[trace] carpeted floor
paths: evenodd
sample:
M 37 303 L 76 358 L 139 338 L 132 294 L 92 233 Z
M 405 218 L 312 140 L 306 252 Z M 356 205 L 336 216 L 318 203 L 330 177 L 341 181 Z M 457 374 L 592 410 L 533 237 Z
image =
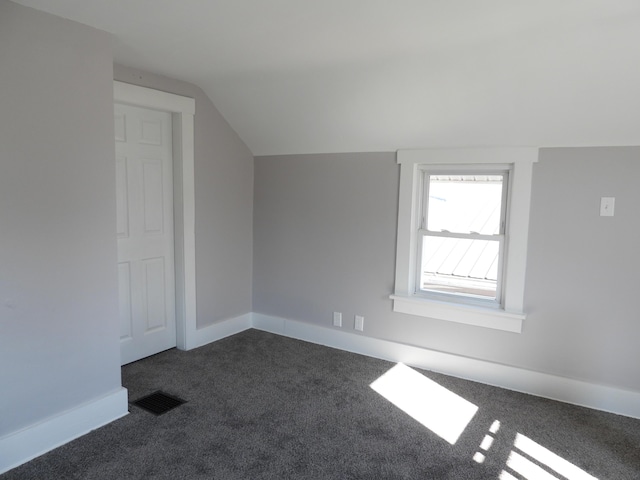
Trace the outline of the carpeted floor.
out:
M 371 384 L 395 366 L 391 363 L 254 330 L 250 330 L 189 352 L 171 350 L 123 367 L 123 382 L 132 401 L 159 389 L 182 398 L 188 402 L 159 417 L 132 405 L 127 416 L 0 476 L 1 480 L 32 479 L 280 479 L 536 479 L 540 478 L 620 480 L 640 478 L 640 420 L 599 412 L 424 371 L 412 387 L 420 407 L 433 414 L 432 421 L 442 420 L 439 427 L 423 425 L 371 388 Z M 464 420 L 459 438 L 450 442 L 438 435 L 456 415 L 460 403 L 478 407 L 468 425 Z M 415 389 L 423 381 L 432 387 L 437 383 L 436 390 Z

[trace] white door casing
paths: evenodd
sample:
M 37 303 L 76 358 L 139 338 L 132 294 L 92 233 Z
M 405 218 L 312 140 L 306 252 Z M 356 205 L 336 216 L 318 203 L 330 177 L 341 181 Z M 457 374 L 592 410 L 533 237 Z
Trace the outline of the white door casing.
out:
M 121 360 L 123 365 L 176 346 L 174 259 L 172 155 L 172 119 L 169 113 L 116 104 L 114 109 L 115 119 L 117 210 L 118 268 L 120 303 Z
M 114 80 L 114 103 L 136 106 L 170 113 L 172 117 L 173 173 L 175 292 L 175 311 L 177 331 L 176 343 L 179 349 L 188 350 L 197 346 L 196 325 L 195 234 L 195 185 L 194 162 L 194 126 L 195 104 L 194 99 L 121 82 Z

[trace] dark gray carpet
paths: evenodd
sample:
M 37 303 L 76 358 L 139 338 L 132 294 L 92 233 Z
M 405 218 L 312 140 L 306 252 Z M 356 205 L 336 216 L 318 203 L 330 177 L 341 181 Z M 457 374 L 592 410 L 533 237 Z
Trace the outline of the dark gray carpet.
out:
M 159 417 L 131 405 L 131 414 L 1 476 L 2 480 L 25 479 L 450 479 L 547 478 L 576 479 L 587 474 L 599 479 L 640 479 L 640 421 L 504 390 L 425 371 L 419 372 L 480 407 L 454 446 L 449 444 L 371 389 L 369 385 L 392 367 L 391 363 L 257 331 L 251 330 L 189 352 L 171 350 L 123 367 L 123 382 L 132 401 L 159 389 L 189 402 Z M 553 453 L 532 455 L 513 447 L 518 433 Z M 486 451 L 480 446 L 487 434 L 494 442 Z M 497 419 L 501 427 L 494 435 L 488 432 Z M 477 451 L 485 455 L 483 464 L 473 459 Z M 538 469 L 526 473 L 517 461 Z

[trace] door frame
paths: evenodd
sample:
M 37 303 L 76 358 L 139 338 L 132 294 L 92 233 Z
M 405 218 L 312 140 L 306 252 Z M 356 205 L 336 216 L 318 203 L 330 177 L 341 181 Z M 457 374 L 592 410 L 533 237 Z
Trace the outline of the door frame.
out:
M 174 246 L 176 313 L 176 341 L 178 349 L 189 350 L 196 347 L 196 283 L 195 260 L 195 210 L 194 131 L 195 99 L 118 81 L 114 81 L 114 103 L 122 104 L 169 112 L 172 117 L 174 228 Z

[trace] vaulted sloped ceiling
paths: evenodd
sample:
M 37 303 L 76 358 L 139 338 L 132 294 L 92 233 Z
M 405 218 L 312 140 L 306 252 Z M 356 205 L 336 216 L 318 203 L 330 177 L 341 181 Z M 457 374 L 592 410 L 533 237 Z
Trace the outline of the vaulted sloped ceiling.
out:
M 115 62 L 191 82 L 202 88 L 255 155 L 359 151 L 387 151 L 417 147 L 523 145 L 541 146 L 640 145 L 640 1 L 634 0 L 174 0 L 18 0 L 23 4 L 113 33 Z

